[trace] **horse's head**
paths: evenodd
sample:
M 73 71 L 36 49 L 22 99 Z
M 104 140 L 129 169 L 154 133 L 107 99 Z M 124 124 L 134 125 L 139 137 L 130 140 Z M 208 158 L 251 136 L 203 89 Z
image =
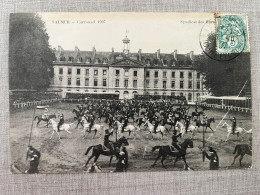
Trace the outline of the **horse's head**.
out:
M 130 145 L 129 144 L 126 138 L 124 136 L 122 137 L 118 140 L 118 143 L 122 145 L 123 144 L 126 146 Z
M 214 117 L 213 117 L 209 119 L 213 122 L 215 122 L 215 121 Z

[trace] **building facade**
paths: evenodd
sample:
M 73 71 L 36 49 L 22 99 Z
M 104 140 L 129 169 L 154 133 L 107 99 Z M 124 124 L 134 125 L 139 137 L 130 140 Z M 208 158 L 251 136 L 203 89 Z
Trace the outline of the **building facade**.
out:
M 203 76 L 194 69 L 193 62 L 195 57 L 192 51 L 187 54 L 177 54 L 177 50 L 169 54 L 161 54 L 159 49 L 154 53 L 142 53 L 141 49 L 136 53 L 131 53 L 129 49 L 130 40 L 126 36 L 123 40 L 124 48 L 122 52 L 115 52 L 113 48 L 111 52 L 97 52 L 95 48 L 91 51 L 80 51 L 77 46 L 74 51 L 63 50 L 61 46 L 55 51 L 56 59 L 53 64 L 54 66 L 54 76 L 52 86 L 53 89 L 62 91 L 62 97 L 65 97 L 67 92 L 89 92 L 93 93 L 100 92 L 119 93 L 119 99 L 130 99 L 134 97 L 134 94 L 147 95 L 166 95 L 185 96 L 189 102 L 196 102 L 199 96 L 208 94 L 203 85 Z

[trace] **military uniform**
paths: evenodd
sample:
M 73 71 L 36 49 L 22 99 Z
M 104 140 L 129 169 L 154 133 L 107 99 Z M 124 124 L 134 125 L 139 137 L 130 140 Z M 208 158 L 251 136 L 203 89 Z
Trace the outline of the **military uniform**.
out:
M 57 128 L 59 133 L 60 129 L 60 125 L 61 127 L 64 123 L 64 116 L 65 115 L 61 114 L 59 122 Z
M 109 130 L 107 130 L 105 131 L 104 142 L 104 146 L 111 150 L 113 150 L 112 146 L 111 145 L 112 142 L 109 140 L 109 136 L 113 134 L 113 131 L 109 133 Z
M 180 150 L 180 148 L 178 144 L 176 143 L 178 143 L 178 139 L 176 138 L 181 137 L 182 134 L 180 133 L 177 135 L 176 136 L 177 132 L 175 129 L 173 136 L 172 137 L 172 144 L 173 148 L 177 148 L 175 149 Z
M 232 123 L 232 133 L 234 134 L 235 133 L 236 125 L 236 118 L 234 116 L 232 120 L 231 119 Z

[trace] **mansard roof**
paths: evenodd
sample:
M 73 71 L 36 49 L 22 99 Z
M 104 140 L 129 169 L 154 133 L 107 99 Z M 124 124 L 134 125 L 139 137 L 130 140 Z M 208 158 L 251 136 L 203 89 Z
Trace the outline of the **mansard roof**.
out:
M 93 47 L 93 51 L 80 51 L 77 46 L 74 50 L 64 50 L 59 46 L 55 53 L 57 60 L 54 62 L 60 63 L 64 63 L 71 62 L 75 63 L 100 64 L 104 64 L 115 65 L 123 59 L 127 59 L 129 63 L 138 65 L 143 66 L 181 66 L 186 67 L 184 66 L 190 67 L 193 61 L 196 56 L 194 56 L 192 51 L 186 54 L 177 54 L 177 49 L 172 53 L 160 53 L 160 50 L 154 53 L 141 53 L 141 50 L 135 53 L 130 53 L 126 55 L 121 52 L 114 52 L 114 49 L 110 52 L 106 52 L 98 51 Z

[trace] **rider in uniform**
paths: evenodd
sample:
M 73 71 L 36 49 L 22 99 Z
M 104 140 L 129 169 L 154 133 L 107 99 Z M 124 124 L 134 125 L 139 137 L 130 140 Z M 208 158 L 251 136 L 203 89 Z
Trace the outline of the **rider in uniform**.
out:
M 43 116 L 43 119 L 47 119 L 49 115 L 48 112 L 48 108 L 45 108 Z
M 189 128 L 190 122 L 190 118 L 191 117 L 187 116 L 185 118 L 185 128 L 186 134 L 188 129 Z
M 122 127 L 121 132 L 124 132 L 124 128 L 128 125 L 128 117 L 126 115 L 124 118 L 124 123 Z
M 156 130 L 160 123 L 160 121 L 157 116 L 154 117 L 155 119 L 154 132 L 155 134 L 156 132 Z
M 91 128 L 93 127 L 94 122 L 94 118 L 92 114 L 91 114 L 88 121 L 90 123 L 89 128 L 89 130 L 87 131 L 91 132 Z
M 123 144 L 122 149 L 119 153 L 118 157 L 118 161 L 116 165 L 116 168 L 114 172 L 124 172 L 124 171 L 126 172 L 128 165 L 128 153 L 125 146 Z
M 104 142 L 104 146 L 108 148 L 108 149 L 113 151 L 114 150 L 112 146 L 112 141 L 109 140 L 109 136 L 113 134 L 113 129 L 110 133 L 108 129 L 105 130 Z
M 219 168 L 219 159 L 216 151 L 211 147 L 209 147 L 209 150 L 210 154 L 206 154 L 208 153 L 204 150 L 203 149 L 203 153 L 206 157 L 207 158 L 210 160 L 210 170 L 218 170 Z
M 30 163 L 30 168 L 24 172 L 30 174 L 39 173 L 38 167 L 41 154 L 40 153 L 40 152 L 33 147 L 32 146 L 28 146 L 27 151 L 27 155 L 29 159 L 28 159 Z
M 179 133 L 177 136 L 177 130 L 175 130 L 173 131 L 172 142 L 172 147 L 170 147 L 173 152 L 175 147 L 179 152 L 180 150 L 180 148 L 178 144 L 178 139 L 176 138 L 181 137 L 182 133 Z
M 62 113 L 60 116 L 60 119 L 57 127 L 58 131 L 59 133 L 60 131 L 60 125 L 61 127 L 64 123 L 64 116 Z
M 236 118 L 234 116 L 231 121 L 232 123 L 232 134 L 236 133 L 235 132 L 236 126 Z

